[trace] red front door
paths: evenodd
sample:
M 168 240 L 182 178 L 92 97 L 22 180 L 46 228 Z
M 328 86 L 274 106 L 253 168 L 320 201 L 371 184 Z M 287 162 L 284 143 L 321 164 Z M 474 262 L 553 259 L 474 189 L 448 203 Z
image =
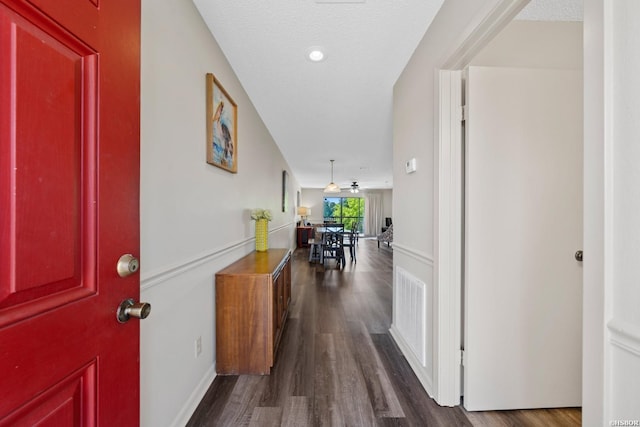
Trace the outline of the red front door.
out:
M 139 424 L 139 320 L 118 323 L 115 311 L 122 300 L 139 297 L 139 275 L 120 277 L 115 268 L 120 255 L 139 252 L 139 84 L 140 0 L 0 0 L 0 426 L 130 426 Z

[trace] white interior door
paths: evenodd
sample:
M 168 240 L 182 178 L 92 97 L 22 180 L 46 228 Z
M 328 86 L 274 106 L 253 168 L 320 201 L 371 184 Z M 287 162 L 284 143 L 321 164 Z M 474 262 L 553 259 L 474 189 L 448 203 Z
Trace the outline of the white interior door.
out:
M 464 405 L 467 410 L 483 410 L 581 406 L 582 265 L 573 256 L 582 246 L 582 80 L 580 71 L 566 70 L 469 67 L 466 97 L 468 112 L 466 123 L 466 176 L 464 332 Z

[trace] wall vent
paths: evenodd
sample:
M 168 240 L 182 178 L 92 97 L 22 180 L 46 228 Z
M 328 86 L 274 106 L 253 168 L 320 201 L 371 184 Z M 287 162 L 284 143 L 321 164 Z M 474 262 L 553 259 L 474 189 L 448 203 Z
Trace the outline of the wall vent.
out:
M 396 276 L 395 285 L 396 289 L 394 297 L 394 321 L 396 328 L 415 356 L 423 366 L 426 366 L 427 317 L 427 291 L 425 283 L 402 268 L 396 266 Z

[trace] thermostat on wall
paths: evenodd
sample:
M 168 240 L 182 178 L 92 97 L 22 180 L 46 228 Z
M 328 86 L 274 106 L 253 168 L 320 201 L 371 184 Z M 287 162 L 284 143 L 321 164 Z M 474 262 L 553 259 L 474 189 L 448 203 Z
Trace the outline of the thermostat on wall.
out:
M 415 172 L 417 169 L 416 163 L 416 159 L 414 157 L 406 162 L 405 167 L 406 173 L 409 174 Z

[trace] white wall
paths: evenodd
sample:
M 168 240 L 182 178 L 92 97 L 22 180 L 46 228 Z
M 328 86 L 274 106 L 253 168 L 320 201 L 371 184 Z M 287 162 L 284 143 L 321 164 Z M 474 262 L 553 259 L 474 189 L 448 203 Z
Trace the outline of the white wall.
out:
M 439 296 L 435 278 L 437 273 L 434 267 L 437 263 L 436 242 L 437 183 L 438 135 L 438 70 L 465 39 L 469 36 L 467 30 L 474 22 L 482 20 L 501 0 L 480 0 L 471 2 L 462 0 L 446 0 L 394 86 L 393 127 L 394 190 L 393 197 L 394 246 L 394 268 L 401 267 L 425 283 L 428 294 L 435 296 L 429 302 L 427 319 L 431 319 L 427 325 L 427 362 L 423 365 L 408 349 L 394 323 L 391 332 L 426 390 L 433 397 L 438 398 L 438 376 L 437 343 L 440 338 L 436 324 Z M 405 173 L 405 161 L 416 157 L 418 170 L 410 175 Z
M 549 22 L 516 20 L 509 24 L 486 46 L 471 60 L 470 65 L 483 66 L 528 68 L 579 69 L 583 68 L 583 26 L 581 22 Z
M 636 142 L 640 133 L 632 112 L 637 111 L 640 88 L 634 77 L 640 66 L 635 52 L 640 44 L 640 32 L 632 21 L 640 12 L 640 5 L 634 0 L 610 2 L 602 0 L 584 0 L 584 121 L 585 125 L 584 170 L 584 253 L 583 390 L 582 421 L 584 425 L 595 426 L 609 425 L 612 420 L 638 420 L 638 403 L 632 399 L 639 394 L 637 379 L 640 375 L 640 322 L 636 310 L 628 307 L 637 299 L 637 286 L 633 287 L 634 261 L 640 255 L 637 219 L 633 214 L 638 208 L 638 195 L 634 185 L 638 178 L 636 165 L 640 159 Z M 416 193 L 405 192 L 407 179 L 426 185 L 427 193 L 421 207 L 437 211 L 432 180 L 421 175 L 403 177 L 401 166 L 407 151 L 417 151 L 422 144 L 428 152 L 437 150 L 434 139 L 440 129 L 434 129 L 439 117 L 432 121 L 435 101 L 431 83 L 438 88 L 439 78 L 433 71 L 438 69 L 441 56 L 446 58 L 452 53 L 461 62 L 474 47 L 470 45 L 457 52 L 448 47 L 447 32 L 442 29 L 429 32 L 396 85 L 394 109 L 394 157 L 400 162 L 394 170 L 394 210 L 405 212 Z M 428 262 L 414 261 L 419 259 L 420 246 L 434 252 L 430 221 L 423 227 L 414 227 L 415 236 L 425 238 L 424 245 L 416 244 L 410 239 L 407 219 L 416 219 L 423 214 L 408 210 L 402 218 L 396 213 L 396 249 L 394 255 L 396 265 L 415 264 L 413 271 L 428 278 Z M 458 9 L 459 15 L 438 16 L 438 21 L 449 27 L 449 34 L 458 34 L 468 17 L 479 11 L 478 17 L 490 17 L 479 8 L 490 9 L 499 2 L 467 2 L 466 7 L 478 7 L 473 10 Z M 428 372 L 408 356 L 409 361 L 423 383 L 427 380 L 435 379 L 435 386 L 430 390 L 437 390 L 436 368 Z M 454 10 L 463 2 L 447 0 L 443 9 Z M 428 38 L 443 45 L 441 50 L 428 44 Z M 403 251 L 398 250 L 404 244 L 409 247 Z M 463 39 L 472 32 L 462 33 Z
M 391 190 L 382 190 L 383 202 L 383 218 L 389 217 L 393 219 L 393 191 Z
M 429 393 L 438 400 L 445 389 L 449 398 L 445 398 L 446 404 L 455 404 L 451 388 L 438 380 L 446 360 L 438 361 L 443 352 L 438 343 L 445 342 L 454 329 L 446 330 L 451 324 L 438 327 L 438 322 L 443 320 L 443 313 L 453 309 L 455 291 L 451 287 L 453 283 L 439 280 L 438 227 L 438 185 L 439 103 L 439 70 L 451 66 L 452 58 L 466 63 L 478 53 L 477 64 L 490 63 L 506 65 L 505 60 L 512 66 L 579 67 L 581 47 L 575 45 L 580 30 L 575 27 L 556 27 L 552 24 L 542 24 L 551 35 L 531 38 L 534 29 L 527 23 L 514 23 L 507 32 L 496 37 L 493 28 L 502 29 L 500 22 L 507 22 L 526 2 L 516 0 L 467 2 L 455 0 L 446 0 L 442 8 L 398 80 L 394 88 L 394 202 L 394 266 L 403 268 L 422 279 L 434 296 L 430 302 L 428 319 L 434 319 L 427 327 L 431 341 L 427 343 L 429 357 L 425 365 L 421 365 L 404 344 L 400 333 L 393 324 L 391 330 L 417 375 Z M 404 173 L 404 161 L 415 156 L 418 161 L 418 171 L 410 175 Z M 477 47 L 495 36 L 495 48 L 480 52 Z M 567 37 L 566 41 L 555 43 L 552 37 Z M 524 46 L 525 53 L 517 51 L 516 46 Z M 504 50 L 510 51 L 510 57 L 504 57 Z M 440 283 L 447 283 L 447 288 L 440 288 Z M 549 66 L 549 55 L 555 59 Z
M 311 208 L 311 216 L 306 219 L 313 224 L 319 223 L 323 223 L 323 198 L 326 196 L 322 189 L 318 189 L 302 188 L 301 193 L 301 205 L 306 207 Z
M 605 16 L 605 60 L 604 65 L 605 87 L 604 99 L 605 149 L 605 248 L 604 319 L 606 323 L 605 366 L 605 399 L 604 424 L 612 420 L 640 420 L 640 406 L 637 401 L 640 394 L 640 311 L 637 306 L 640 299 L 640 287 L 638 283 L 638 258 L 640 254 L 640 228 L 638 218 L 640 207 L 640 169 L 638 165 L 640 161 L 640 122 L 637 117 L 640 106 L 640 84 L 636 78 L 640 69 L 640 58 L 637 52 L 640 46 L 640 29 L 637 24 L 637 19 L 640 14 L 640 3 L 636 0 L 617 0 L 606 5 L 611 13 Z
M 601 0 L 584 0 L 585 50 L 585 176 L 585 235 L 583 347 L 583 404 L 582 421 L 585 426 L 611 425 L 613 421 L 628 420 L 637 423 L 640 418 L 640 408 L 636 399 L 640 391 L 640 317 L 637 307 L 640 291 L 637 285 L 637 260 L 640 255 L 640 230 L 636 213 L 640 207 L 638 186 L 640 153 L 637 142 L 640 135 L 640 128 L 636 113 L 640 107 L 640 85 L 635 77 L 640 70 L 640 61 L 637 54 L 640 43 L 640 30 L 635 22 L 640 14 L 640 4 L 634 0 L 607 1 Z
M 270 226 L 270 247 L 294 247 L 294 213 L 297 184 L 279 150 L 254 108 L 233 71 L 191 2 L 182 0 L 142 0 L 141 115 L 141 299 L 152 304 L 152 314 L 141 325 L 141 426 L 184 425 L 215 376 L 214 273 L 254 249 L 254 225 L 249 216 L 249 209 L 258 207 L 271 209 L 275 216 Z M 213 72 L 238 105 L 238 174 L 233 174 L 205 163 L 205 76 L 207 72 Z M 289 210 L 281 213 L 281 178 L 283 169 L 290 172 Z M 195 339 L 202 337 L 202 354 L 195 358 Z

